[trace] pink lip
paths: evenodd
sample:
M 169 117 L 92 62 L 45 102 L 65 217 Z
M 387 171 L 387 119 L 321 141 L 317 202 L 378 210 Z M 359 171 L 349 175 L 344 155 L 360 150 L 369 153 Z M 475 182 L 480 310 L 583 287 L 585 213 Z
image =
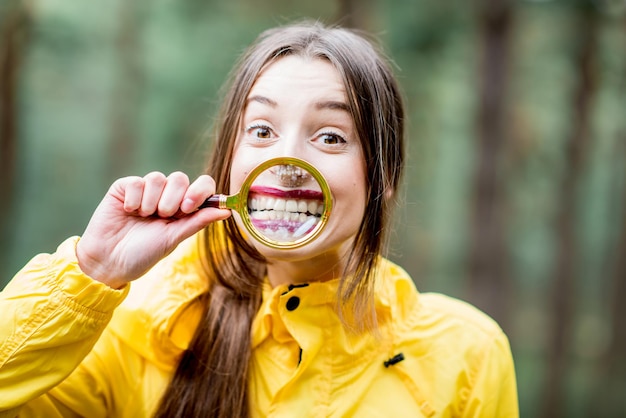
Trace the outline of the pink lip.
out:
M 264 186 L 254 186 L 250 188 L 249 194 L 253 195 L 256 194 L 267 195 L 275 197 L 286 198 L 300 199 L 319 200 L 323 200 L 323 192 L 307 189 L 283 190 L 272 187 Z

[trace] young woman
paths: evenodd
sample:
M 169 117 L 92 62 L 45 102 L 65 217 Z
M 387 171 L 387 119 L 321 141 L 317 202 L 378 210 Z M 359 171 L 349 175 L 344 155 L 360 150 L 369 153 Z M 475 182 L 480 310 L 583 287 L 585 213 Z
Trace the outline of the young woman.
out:
M 215 147 L 206 173 L 191 183 L 184 173 L 121 178 L 112 185 L 80 238 L 74 237 L 61 244 L 55 253 L 36 256 L 11 282 L 0 296 L 0 416 L 125 417 L 294 417 L 298 416 L 369 417 L 518 417 L 514 369 L 507 338 L 491 319 L 465 303 L 437 294 L 419 294 L 405 271 L 382 257 L 390 217 L 403 166 L 403 108 L 397 85 L 386 62 L 367 39 L 342 28 L 328 28 L 316 23 L 277 28 L 263 33 L 242 58 L 233 75 L 216 132 Z M 286 156 L 297 157 L 314 165 L 327 178 L 333 197 L 333 212 L 319 238 L 301 248 L 287 250 L 273 249 L 250 239 L 230 210 L 197 207 L 216 191 L 238 191 L 250 169 L 267 159 Z

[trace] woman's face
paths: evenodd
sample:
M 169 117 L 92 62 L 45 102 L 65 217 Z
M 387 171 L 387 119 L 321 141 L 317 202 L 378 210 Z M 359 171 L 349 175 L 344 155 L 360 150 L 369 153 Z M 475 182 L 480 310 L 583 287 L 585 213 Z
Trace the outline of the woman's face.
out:
M 295 56 L 285 56 L 263 70 L 253 86 L 247 99 L 237 139 L 231 170 L 230 193 L 237 193 L 248 173 L 258 164 L 275 157 L 295 157 L 308 161 L 322 173 L 328 182 L 334 199 L 333 209 L 327 225 L 318 239 L 297 250 L 272 250 L 260 244 L 255 246 L 265 256 L 270 259 L 310 258 L 331 253 L 341 257 L 350 247 L 364 214 L 366 194 L 365 164 L 360 139 L 357 135 L 353 120 L 348 110 L 345 88 L 338 72 L 329 62 L 321 59 L 307 59 Z M 265 175 L 259 181 L 264 187 L 258 187 L 254 199 L 263 199 L 263 189 L 285 188 L 280 175 Z M 313 181 L 297 185 L 313 195 L 319 188 Z

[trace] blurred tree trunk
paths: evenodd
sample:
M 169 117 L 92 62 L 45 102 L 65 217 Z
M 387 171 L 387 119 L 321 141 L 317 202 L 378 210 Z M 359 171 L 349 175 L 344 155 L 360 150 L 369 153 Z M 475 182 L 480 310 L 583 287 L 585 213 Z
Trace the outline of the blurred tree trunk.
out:
M 616 174 L 612 194 L 615 207 L 619 208 L 616 219 L 619 232 L 615 246 L 607 257 L 607 263 L 610 267 L 610 278 L 607 284 L 606 300 L 609 308 L 610 333 L 608 346 L 604 355 L 597 364 L 597 372 L 591 396 L 594 402 L 589 404 L 587 414 L 599 418 L 609 418 L 619 416 L 626 416 L 626 399 L 623 392 L 626 387 L 626 327 L 623 322 L 626 317 L 626 304 L 623 299 L 626 294 L 626 231 L 626 124 L 619 136 L 611 162 Z M 600 410 L 597 405 L 603 406 Z
M 115 88 L 112 99 L 112 136 L 110 144 L 109 166 L 109 176 L 115 178 L 132 170 L 135 160 L 140 100 L 140 93 L 143 80 L 143 74 L 140 62 L 139 36 L 141 25 L 140 10 L 141 2 L 127 2 L 123 1 L 118 3 L 118 24 L 115 42 L 115 48 L 117 55 L 116 61 L 118 72 Z
M 578 79 L 572 103 L 571 132 L 565 143 L 565 158 L 558 200 L 560 206 L 557 213 L 556 225 L 556 250 L 555 267 L 549 298 L 551 325 L 549 329 L 549 346 L 547 352 L 547 372 L 542 417 L 549 418 L 564 416 L 565 397 L 564 386 L 568 363 L 570 339 L 573 323 L 577 261 L 580 259 L 580 248 L 576 231 L 577 191 L 583 174 L 589 147 L 592 110 L 592 100 L 596 91 L 595 72 L 597 41 L 597 14 L 587 1 L 580 3 L 578 7 L 578 23 L 575 30 L 578 35 L 577 41 L 579 46 L 577 59 Z
M 503 189 L 502 166 L 505 155 L 505 146 L 508 134 L 507 95 L 509 80 L 510 43 L 514 18 L 513 3 L 509 0 L 485 0 L 480 3 L 479 15 L 482 40 L 482 61 L 480 71 L 480 102 L 477 116 L 476 159 L 473 182 L 468 267 L 468 299 L 499 321 L 505 328 L 509 287 L 509 276 L 506 271 L 507 257 L 505 234 L 505 202 Z
M 0 203 L 0 219 L 8 219 L 12 207 L 11 203 L 13 199 L 17 152 L 18 126 L 18 78 L 23 57 L 27 44 L 30 24 L 29 13 L 24 2 L 19 2 L 12 6 L 4 6 L 5 14 L 0 17 Z M 7 247 L 11 241 L 10 222 L 0 222 L 0 261 L 8 252 Z
M 370 0 L 338 0 L 339 7 L 338 14 L 336 19 L 337 23 L 344 27 L 358 29 L 366 29 L 370 27 L 368 15 L 369 15 Z
M 621 215 L 618 220 L 622 222 L 617 245 L 613 255 L 615 260 L 610 285 L 609 301 L 611 310 L 611 331 L 610 344 L 603 362 L 603 379 L 600 383 L 599 400 L 604 401 L 600 404 L 607 405 L 607 416 L 626 415 L 626 400 L 624 396 L 624 389 L 626 385 L 626 327 L 623 322 L 626 317 L 626 304 L 623 299 L 626 294 L 626 176 L 622 180 L 623 192 L 616 195 L 621 197 Z M 623 135 L 620 149 L 621 155 L 620 161 L 623 169 L 626 162 L 626 135 Z

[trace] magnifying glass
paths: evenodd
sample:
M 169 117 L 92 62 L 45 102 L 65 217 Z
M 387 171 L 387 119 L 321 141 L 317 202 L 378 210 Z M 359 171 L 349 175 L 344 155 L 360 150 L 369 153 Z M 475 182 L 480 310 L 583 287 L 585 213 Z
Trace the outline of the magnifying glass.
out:
M 260 242 L 270 247 L 280 249 L 293 249 L 304 245 L 317 238 L 327 222 L 332 209 L 332 196 L 327 182 L 321 173 L 311 164 L 301 159 L 290 157 L 279 157 L 261 163 L 250 172 L 244 181 L 238 193 L 231 195 L 214 195 L 207 199 L 199 208 L 211 207 L 234 210 L 238 213 L 247 231 Z

